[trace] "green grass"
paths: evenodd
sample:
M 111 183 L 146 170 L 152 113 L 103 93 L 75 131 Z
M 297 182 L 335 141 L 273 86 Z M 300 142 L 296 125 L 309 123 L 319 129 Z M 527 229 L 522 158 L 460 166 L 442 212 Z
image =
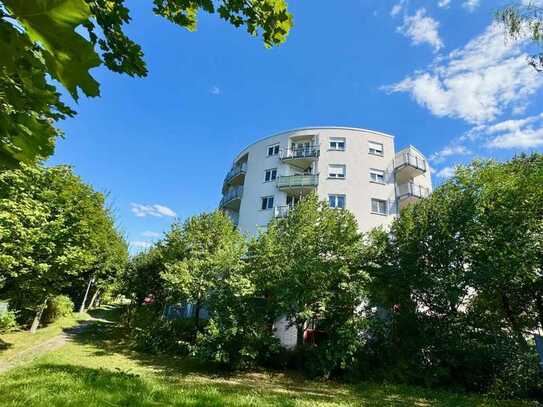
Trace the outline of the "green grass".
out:
M 353 386 L 334 383 L 306 380 L 297 375 L 262 372 L 229 375 L 220 373 L 210 365 L 202 365 L 192 360 L 183 358 L 152 356 L 130 351 L 120 339 L 115 324 L 97 323 L 59 350 L 45 355 L 26 366 L 13 369 L 0 376 L 0 405 L 5 406 L 199 406 L 378 406 L 386 405 L 403 406 L 483 406 L 497 405 L 518 406 L 531 404 L 519 402 L 497 402 L 479 397 L 432 391 L 415 387 L 369 384 Z
M 83 314 L 73 313 L 72 315 L 64 317 L 45 327 L 38 329 L 36 333 L 32 334 L 26 330 L 21 330 L 4 334 L 0 334 L 0 362 L 10 362 L 17 354 L 43 342 L 53 338 L 64 331 L 62 330 L 75 326 L 81 321 L 89 319 L 89 314 Z

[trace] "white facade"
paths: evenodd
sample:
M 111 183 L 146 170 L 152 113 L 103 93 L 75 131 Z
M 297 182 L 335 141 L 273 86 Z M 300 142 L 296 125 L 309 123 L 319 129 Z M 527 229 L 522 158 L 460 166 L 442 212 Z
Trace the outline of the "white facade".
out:
M 403 206 L 429 194 L 432 188 L 430 172 L 425 156 L 412 145 L 396 153 L 393 136 L 370 130 L 340 127 L 317 127 L 287 131 L 259 140 L 242 151 L 236 158 L 225 179 L 220 207 L 227 212 L 243 233 L 252 236 L 265 229 L 272 218 L 284 216 L 300 197 L 312 191 L 332 206 L 344 207 L 355 215 L 360 231 L 366 232 L 377 226 L 388 226 Z

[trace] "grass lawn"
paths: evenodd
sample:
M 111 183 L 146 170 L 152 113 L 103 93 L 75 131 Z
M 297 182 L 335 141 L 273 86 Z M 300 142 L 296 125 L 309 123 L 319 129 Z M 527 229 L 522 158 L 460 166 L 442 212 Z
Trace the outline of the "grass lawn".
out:
M 15 368 L 0 376 L 0 406 L 7 406 L 203 406 L 361 406 L 365 405 L 426 406 L 484 406 L 497 405 L 518 406 L 535 404 L 516 402 L 497 402 L 479 397 L 437 392 L 413 387 L 388 385 L 366 384 L 354 386 L 307 380 L 295 375 L 262 372 L 228 375 L 219 373 L 188 359 L 144 355 L 129 350 L 118 338 L 115 325 L 101 322 L 90 327 L 73 341 L 56 351 L 47 354 L 23 367 Z
M 89 315 L 73 313 L 72 315 L 61 318 L 57 321 L 43 328 L 41 328 L 34 334 L 30 334 L 27 330 L 14 332 L 0 335 L 0 362 L 8 362 L 12 360 L 16 354 L 29 349 L 36 345 L 53 338 L 63 332 L 64 329 L 72 327 L 76 325 L 81 321 L 89 319 Z

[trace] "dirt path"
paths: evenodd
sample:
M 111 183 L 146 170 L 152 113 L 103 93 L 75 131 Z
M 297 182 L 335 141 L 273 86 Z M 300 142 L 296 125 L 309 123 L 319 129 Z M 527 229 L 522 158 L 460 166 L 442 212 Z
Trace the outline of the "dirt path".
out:
M 101 319 L 92 318 L 74 327 L 67 329 L 60 334 L 54 337 L 16 354 L 8 361 L 0 361 L 0 374 L 1 374 L 12 368 L 31 361 L 44 354 L 58 349 L 60 348 L 69 341 L 73 340 L 74 336 L 82 332 L 90 325 L 98 321 L 109 322 Z

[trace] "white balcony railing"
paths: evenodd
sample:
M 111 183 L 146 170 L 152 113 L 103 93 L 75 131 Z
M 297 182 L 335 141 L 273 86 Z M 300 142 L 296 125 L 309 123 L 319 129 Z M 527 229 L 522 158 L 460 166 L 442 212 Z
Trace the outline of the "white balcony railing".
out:
M 398 185 L 397 190 L 397 195 L 400 199 L 405 197 L 409 197 L 424 198 L 429 196 L 430 192 L 429 188 L 416 184 L 412 182 L 402 184 Z
M 412 149 L 408 149 L 408 150 L 401 152 L 396 155 L 394 165 L 395 163 L 395 170 L 406 166 L 409 166 L 424 172 L 427 170 L 426 160 L 418 154 Z
M 308 146 L 300 147 L 284 149 L 281 152 L 280 157 L 282 160 L 291 159 L 310 159 L 318 157 L 320 152 L 318 145 L 312 145 Z

